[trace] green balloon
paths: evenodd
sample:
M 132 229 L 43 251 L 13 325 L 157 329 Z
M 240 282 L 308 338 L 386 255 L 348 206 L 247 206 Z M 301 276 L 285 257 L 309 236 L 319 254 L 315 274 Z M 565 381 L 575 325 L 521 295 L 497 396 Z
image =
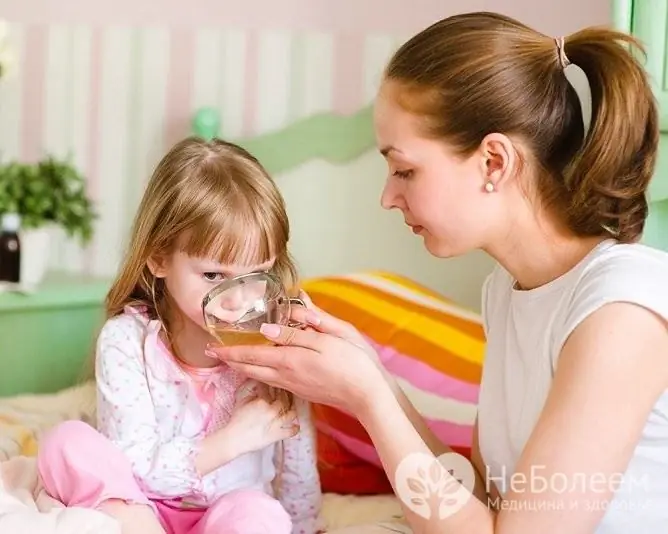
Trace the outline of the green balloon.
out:
M 206 140 L 210 140 L 219 136 L 220 120 L 219 114 L 217 110 L 213 108 L 200 108 L 195 114 L 192 125 L 195 135 L 196 135 Z

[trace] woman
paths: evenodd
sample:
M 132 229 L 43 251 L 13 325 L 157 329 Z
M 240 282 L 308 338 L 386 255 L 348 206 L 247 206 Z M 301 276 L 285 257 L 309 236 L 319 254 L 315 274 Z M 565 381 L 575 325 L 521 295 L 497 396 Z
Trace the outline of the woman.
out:
M 263 332 L 279 346 L 218 348 L 220 358 L 252 377 L 317 402 L 333 405 L 357 414 L 373 440 L 414 532 L 497 534 L 614 534 L 663 532 L 668 524 L 668 255 L 638 244 L 648 210 L 645 194 L 654 170 L 658 147 L 658 112 L 647 77 L 626 46 L 637 44 L 631 37 L 604 29 L 586 29 L 565 38 L 552 39 L 506 17 L 486 12 L 454 16 L 432 25 L 406 43 L 389 62 L 376 104 L 375 121 L 378 145 L 390 168 L 382 199 L 384 209 L 398 209 L 432 255 L 445 258 L 482 248 L 499 262 L 483 287 L 483 315 L 487 344 L 473 454 L 477 483 L 475 489 L 446 472 L 450 501 L 430 514 L 405 497 L 406 462 L 435 457 L 444 450 L 397 387 L 380 369 L 371 350 L 354 328 L 315 308 L 295 318 L 309 321 L 313 328 L 303 331 L 266 324 Z M 589 80 L 592 98 L 592 121 L 585 133 L 580 103 L 563 70 L 571 63 L 581 67 Z

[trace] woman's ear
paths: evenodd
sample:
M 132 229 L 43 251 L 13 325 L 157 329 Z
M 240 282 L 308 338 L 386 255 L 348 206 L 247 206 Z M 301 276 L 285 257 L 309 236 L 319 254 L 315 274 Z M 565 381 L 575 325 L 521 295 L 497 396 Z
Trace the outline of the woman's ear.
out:
M 167 265 L 166 258 L 161 255 L 154 255 L 147 260 L 147 265 L 150 271 L 154 277 L 159 278 L 165 278 L 167 275 Z
M 482 162 L 481 162 L 484 185 L 491 183 L 495 191 L 503 187 L 508 180 L 514 175 L 515 168 L 518 163 L 517 156 L 513 143 L 509 137 L 504 134 L 493 133 L 486 136 L 483 140 L 480 147 L 482 155 Z

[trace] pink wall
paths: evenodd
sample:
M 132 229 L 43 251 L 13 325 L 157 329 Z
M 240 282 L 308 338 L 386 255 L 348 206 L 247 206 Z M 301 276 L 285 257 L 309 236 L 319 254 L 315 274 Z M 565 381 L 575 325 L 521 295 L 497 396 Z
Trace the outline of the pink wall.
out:
M 583 25 L 604 24 L 610 21 L 611 0 L 431 0 L 184 0 L 0 0 L 0 16 L 14 22 L 30 23 L 161 24 L 197 26 L 210 25 L 222 25 L 249 28 L 278 27 L 296 29 L 315 29 L 333 31 L 352 31 L 412 32 L 438 19 L 458 12 L 480 10 L 499 11 L 518 18 L 548 33 L 558 34 L 571 32 Z
M 66 268 L 108 274 L 116 268 L 107 256 L 121 250 L 120 243 L 150 169 L 168 146 L 188 132 L 193 110 L 200 104 L 197 87 L 220 87 L 222 78 L 239 67 L 244 89 L 238 92 L 239 101 L 203 103 L 220 107 L 226 118 L 240 125 L 235 135 L 254 135 L 276 125 L 273 116 L 265 120 L 272 110 L 289 110 L 279 118 L 283 127 L 296 118 L 290 102 L 323 89 L 332 96 L 325 110 L 349 114 L 369 102 L 367 74 L 379 67 L 377 60 L 386 43 L 393 45 L 440 18 L 465 11 L 495 10 L 520 19 L 548 35 L 557 36 L 573 32 L 583 26 L 609 23 L 611 18 L 610 0 L 339 0 L 0 0 L 0 19 L 8 19 L 18 31 L 19 75 L 0 84 L 0 152 L 4 157 L 34 160 L 47 152 L 62 154 L 72 152 L 88 181 L 92 198 L 98 203 L 101 215 L 92 247 Z M 241 30 L 246 52 L 236 64 L 222 53 L 220 34 Z M 324 36 L 331 45 L 302 66 L 305 55 L 292 52 L 307 49 L 299 32 Z M 292 56 L 287 65 L 277 62 L 262 37 L 268 33 L 288 33 L 277 40 Z M 219 55 L 205 65 L 228 65 L 230 72 L 214 68 L 197 70 L 198 62 L 217 46 Z M 286 99 L 277 102 L 274 89 L 289 79 Z M 328 88 L 305 76 L 307 68 L 323 76 Z M 215 39 L 201 41 L 203 32 Z M 219 88 L 205 93 L 220 96 Z M 273 29 L 289 30 L 285 32 L 266 32 Z

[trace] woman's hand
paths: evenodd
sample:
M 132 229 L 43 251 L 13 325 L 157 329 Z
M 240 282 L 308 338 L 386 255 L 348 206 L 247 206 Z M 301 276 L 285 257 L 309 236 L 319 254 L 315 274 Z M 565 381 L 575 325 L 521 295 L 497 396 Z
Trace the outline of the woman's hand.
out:
M 373 395 L 373 389 L 388 385 L 374 351 L 354 327 L 327 314 L 309 303 L 310 308 L 295 307 L 292 313 L 292 319 L 311 327 L 303 330 L 272 324 L 263 325 L 262 333 L 277 346 L 254 346 L 211 347 L 208 351 L 232 367 L 252 378 L 272 386 L 283 388 L 308 401 L 330 405 L 352 412 L 357 412 Z
M 304 292 L 299 295 L 305 303 L 307 307 L 296 306 L 291 309 L 291 321 L 297 322 L 309 328 L 344 339 L 364 350 L 374 361 L 379 362 L 376 353 L 359 331 L 351 324 L 336 317 L 324 311 L 316 306 Z

